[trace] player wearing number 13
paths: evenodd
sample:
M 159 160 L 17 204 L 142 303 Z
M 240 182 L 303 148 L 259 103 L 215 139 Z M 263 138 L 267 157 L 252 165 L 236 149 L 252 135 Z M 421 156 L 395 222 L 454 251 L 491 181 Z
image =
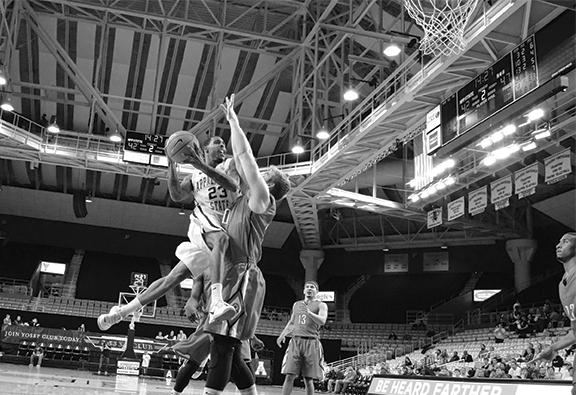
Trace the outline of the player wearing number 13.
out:
M 318 285 L 315 281 L 306 281 L 303 291 L 305 298 L 294 303 L 291 318 L 277 340 L 277 345 L 281 347 L 287 335 L 292 335 L 282 365 L 282 374 L 286 375 L 283 387 L 283 395 L 287 395 L 292 392 L 294 379 L 300 374 L 305 382 L 307 395 L 314 394 L 313 380 L 322 378 L 323 351 L 319 338 L 320 327 L 326 323 L 328 309 L 326 304 L 315 299 L 319 290 Z
M 546 348 L 536 356 L 535 360 L 540 359 L 552 359 L 557 351 L 568 347 L 573 344 L 576 344 L 576 313 L 575 309 L 576 303 L 576 232 L 570 232 L 563 235 L 556 247 L 556 254 L 557 260 L 563 264 L 565 273 L 559 285 L 559 294 L 562 306 L 571 323 L 571 331 L 566 335 L 550 346 Z M 573 382 L 572 395 L 576 395 L 576 385 L 573 377 Z

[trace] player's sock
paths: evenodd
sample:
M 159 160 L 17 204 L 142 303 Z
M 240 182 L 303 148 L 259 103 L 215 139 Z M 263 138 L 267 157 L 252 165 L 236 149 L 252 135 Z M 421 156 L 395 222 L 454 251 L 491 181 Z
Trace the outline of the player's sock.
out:
M 223 300 L 222 295 L 222 284 L 220 283 L 215 283 L 211 285 L 211 293 L 210 297 L 211 301 L 211 307 L 213 307 L 219 302 Z
M 143 307 L 138 297 L 136 297 L 130 301 L 127 305 L 121 307 L 120 309 L 120 313 L 122 317 L 125 317 L 139 310 Z
M 222 391 L 209 388 L 204 388 L 204 390 L 203 395 L 220 395 L 224 392 Z

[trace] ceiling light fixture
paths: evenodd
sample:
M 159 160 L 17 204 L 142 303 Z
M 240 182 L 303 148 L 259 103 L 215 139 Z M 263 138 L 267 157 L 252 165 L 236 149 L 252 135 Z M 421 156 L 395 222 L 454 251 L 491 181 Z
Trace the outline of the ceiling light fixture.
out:
M 509 125 L 504 126 L 502 130 L 500 131 L 505 135 L 503 136 L 508 136 L 514 134 L 517 130 L 517 129 L 516 125 L 512 124 L 507 124 Z
M 345 101 L 354 101 L 358 99 L 359 98 L 359 94 L 358 93 L 354 88 L 351 87 L 347 89 L 344 94 L 343 97 Z
M 292 153 L 297 154 L 301 154 L 304 152 L 304 148 L 300 139 L 297 139 L 296 143 L 295 144 L 291 149 Z
M 60 129 L 56 122 L 52 122 L 47 128 L 47 130 L 48 132 L 56 134 L 60 132 Z
M 3 69 L 1 67 L 0 69 L 0 86 L 6 85 L 8 81 Z
M 383 51 L 384 55 L 385 55 L 388 57 L 393 57 L 397 56 L 401 53 L 401 49 L 398 45 L 394 43 L 389 43 Z
M 322 128 L 320 128 L 316 134 L 316 138 L 320 140 L 325 140 L 329 138 L 329 133 L 325 126 L 322 126 Z
M 11 102 L 11 101 L 10 97 L 8 97 L 3 100 L 1 105 L 0 106 L 1 109 L 5 111 L 11 112 L 14 111 L 14 108 Z
M 114 133 L 110 134 L 109 139 L 111 141 L 117 143 L 122 141 L 122 137 L 118 131 L 117 128 Z

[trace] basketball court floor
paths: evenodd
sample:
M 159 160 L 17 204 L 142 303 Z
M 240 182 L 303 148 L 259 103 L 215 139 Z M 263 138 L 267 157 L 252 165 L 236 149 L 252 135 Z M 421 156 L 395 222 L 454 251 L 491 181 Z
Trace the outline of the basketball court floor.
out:
M 127 394 L 147 395 L 170 394 L 173 385 L 173 381 L 167 384 L 166 380 L 157 378 L 147 378 L 124 376 L 102 376 L 96 375 L 91 372 L 45 367 L 40 368 L 4 363 L 0 363 L 0 394 L 10 394 L 67 395 L 72 394 L 76 395 Z M 183 394 L 202 394 L 204 381 L 191 381 Z M 258 386 L 258 392 L 262 395 L 274 395 L 281 394 L 281 386 Z M 223 395 L 240 394 L 231 382 L 226 388 Z M 300 389 L 294 389 L 293 394 L 299 394 L 305 393 Z

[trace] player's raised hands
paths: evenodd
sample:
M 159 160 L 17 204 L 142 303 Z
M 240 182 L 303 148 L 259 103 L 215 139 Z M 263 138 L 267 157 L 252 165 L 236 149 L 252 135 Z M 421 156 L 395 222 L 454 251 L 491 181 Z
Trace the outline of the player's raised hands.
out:
M 198 146 L 194 146 L 188 145 L 188 149 L 186 154 L 186 158 L 181 162 L 184 163 L 191 164 L 192 166 L 197 167 L 204 164 L 203 154 L 200 147 Z
M 225 103 L 220 105 L 221 108 L 226 118 L 229 122 L 236 121 L 237 123 L 238 119 L 237 116 L 234 110 L 234 100 L 235 96 L 233 93 L 230 97 L 226 97 L 225 99 Z

